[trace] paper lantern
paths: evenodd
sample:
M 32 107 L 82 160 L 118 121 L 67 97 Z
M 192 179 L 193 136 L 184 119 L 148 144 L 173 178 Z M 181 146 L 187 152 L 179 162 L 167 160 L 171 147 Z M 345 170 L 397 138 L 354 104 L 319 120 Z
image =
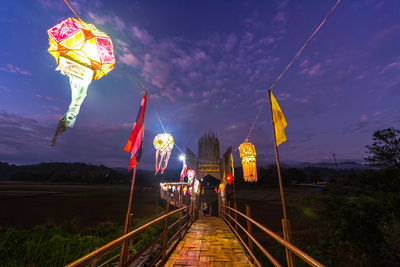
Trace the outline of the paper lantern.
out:
M 179 192 L 180 192 L 181 187 L 179 185 L 177 188 L 178 193 Z
M 188 183 L 191 184 L 192 184 L 193 180 L 195 176 L 195 170 L 188 170 L 187 173 L 188 179 Z
M 164 171 L 167 166 L 170 155 L 174 145 L 174 141 L 172 135 L 171 135 L 167 133 L 161 133 L 163 134 L 158 134 L 155 138 L 153 142 L 153 144 L 156 150 L 156 158 L 155 171 L 155 175 L 157 174 L 160 169 L 162 175 Z
M 257 177 L 256 156 L 256 152 L 255 148 L 253 144 L 249 142 L 244 142 L 246 143 L 242 143 L 239 147 L 240 156 L 242 160 L 243 174 L 244 180 L 248 182 L 257 182 Z
M 196 179 L 194 182 L 194 190 L 195 194 L 199 194 L 200 192 L 200 184 L 198 180 Z
M 219 189 L 221 196 L 221 197 L 225 197 L 225 184 L 224 183 L 220 183 L 219 185 Z
M 73 127 L 81 105 L 86 96 L 88 87 L 92 80 L 96 80 L 107 74 L 114 68 L 115 60 L 111 38 L 105 33 L 98 30 L 94 25 L 86 23 L 78 19 L 70 17 L 51 28 L 47 32 L 49 36 L 49 42 L 50 46 L 48 51 L 55 59 L 57 63 L 57 70 L 60 70 L 62 74 L 69 76 L 72 95 L 68 111 L 60 120 L 55 134 L 52 141 L 52 146 L 55 144 L 57 136 L 66 130 L 66 127 Z
M 226 174 L 226 182 L 230 183 L 228 184 L 231 185 L 231 183 L 233 180 L 232 173 L 228 173 L 230 174 Z
M 184 194 L 185 196 L 187 191 L 187 187 L 186 185 L 183 189 Z

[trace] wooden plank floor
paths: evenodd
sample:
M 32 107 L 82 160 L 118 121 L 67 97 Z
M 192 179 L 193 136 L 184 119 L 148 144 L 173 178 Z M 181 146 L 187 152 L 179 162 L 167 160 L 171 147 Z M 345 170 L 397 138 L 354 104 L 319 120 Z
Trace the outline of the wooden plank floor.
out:
M 247 256 L 244 252 L 238 241 L 222 220 L 216 217 L 200 217 L 190 228 L 183 239 L 179 244 L 168 260 L 165 266 L 252 266 Z

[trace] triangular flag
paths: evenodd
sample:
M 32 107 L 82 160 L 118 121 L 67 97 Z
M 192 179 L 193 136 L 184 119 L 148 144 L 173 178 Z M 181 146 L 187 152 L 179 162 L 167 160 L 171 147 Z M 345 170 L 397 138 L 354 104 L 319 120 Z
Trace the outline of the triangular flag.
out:
M 269 90 L 270 99 L 273 122 L 273 125 L 275 129 L 275 137 L 277 146 L 280 146 L 279 145 L 287 140 L 284 129 L 286 128 L 287 124 L 287 123 L 279 105 L 273 95 L 271 90 Z
M 146 91 L 141 102 L 141 107 L 140 107 L 136 121 L 133 127 L 132 133 L 123 150 L 127 152 L 131 153 L 131 158 L 129 167 L 128 171 L 129 170 L 133 167 L 139 162 L 142 152 L 143 141 L 144 131 L 144 119 L 146 107 L 147 97 L 147 91 Z

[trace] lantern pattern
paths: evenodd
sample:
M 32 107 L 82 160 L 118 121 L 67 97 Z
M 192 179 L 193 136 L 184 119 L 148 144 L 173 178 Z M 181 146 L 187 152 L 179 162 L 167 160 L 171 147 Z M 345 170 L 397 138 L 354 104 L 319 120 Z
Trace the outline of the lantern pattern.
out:
M 156 150 L 155 176 L 158 172 L 160 169 L 162 175 L 167 166 L 170 156 L 172 150 L 174 145 L 174 141 L 172 135 L 171 135 L 167 133 L 161 133 L 163 134 L 158 134 L 155 138 L 153 142 L 153 144 Z
M 73 127 L 81 105 L 87 94 L 87 89 L 92 80 L 96 80 L 107 74 L 114 68 L 115 60 L 111 38 L 105 33 L 98 30 L 94 25 L 86 23 L 78 19 L 70 17 L 51 28 L 47 32 L 49 36 L 49 42 L 50 46 L 48 51 L 55 59 L 57 63 L 57 69 L 63 74 L 69 76 L 71 91 L 71 102 L 67 112 L 60 120 L 55 134 L 52 141 L 54 147 L 57 136 L 66 130 L 66 127 Z
M 248 182 L 257 182 L 257 177 L 256 156 L 256 152 L 255 147 L 252 143 L 248 142 L 244 142 L 246 143 L 242 143 L 239 147 L 240 156 L 242 160 L 243 174 L 244 180 Z

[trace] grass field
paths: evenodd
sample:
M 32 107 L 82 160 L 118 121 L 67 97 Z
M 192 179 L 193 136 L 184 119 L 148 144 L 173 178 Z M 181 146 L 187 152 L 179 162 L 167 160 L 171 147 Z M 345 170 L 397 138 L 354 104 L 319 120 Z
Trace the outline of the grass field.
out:
M 26 229 L 33 226 L 49 222 L 53 222 L 59 224 L 67 223 L 73 221 L 85 227 L 92 227 L 102 222 L 109 221 L 122 225 L 125 217 L 129 196 L 130 185 L 76 185 L 49 183 L 15 182 L 0 182 L 0 225 Z M 144 219 L 160 212 L 162 209 L 158 204 L 158 190 L 135 190 L 134 194 L 133 209 L 135 219 L 140 220 Z

